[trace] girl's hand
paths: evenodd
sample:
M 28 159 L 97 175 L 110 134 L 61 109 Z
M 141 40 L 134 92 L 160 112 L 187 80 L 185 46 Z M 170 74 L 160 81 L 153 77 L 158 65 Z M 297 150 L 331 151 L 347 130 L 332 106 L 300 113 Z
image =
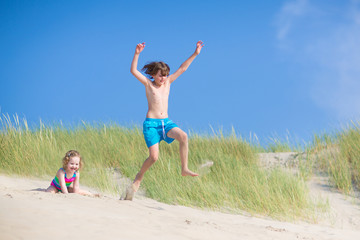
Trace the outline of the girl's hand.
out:
M 145 42 L 137 44 L 135 51 L 136 54 L 140 54 L 143 50 L 145 47 Z
M 197 55 L 201 53 L 200 52 L 202 48 L 204 45 L 205 44 L 201 41 L 198 41 L 197 44 L 195 52 Z

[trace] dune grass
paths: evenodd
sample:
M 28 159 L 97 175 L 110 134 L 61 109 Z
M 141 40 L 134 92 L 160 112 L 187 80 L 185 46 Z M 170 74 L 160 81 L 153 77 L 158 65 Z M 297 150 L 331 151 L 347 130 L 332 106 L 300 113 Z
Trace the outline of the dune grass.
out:
M 307 187 L 304 179 L 301 175 L 294 175 L 280 168 L 272 169 L 261 168 L 258 163 L 257 154 L 259 146 L 252 145 L 233 134 L 227 137 L 221 134 L 203 137 L 190 133 L 189 146 L 189 168 L 194 171 L 203 171 L 198 167 L 209 160 L 215 164 L 199 177 L 181 177 L 181 172 L 177 141 L 170 145 L 161 142 L 159 159 L 146 174 L 141 187 L 146 191 L 146 196 L 166 203 L 233 212 L 247 212 L 281 218 L 307 218 L 310 209 L 314 209 L 314 203 L 309 200 Z M 81 183 L 99 190 L 120 194 L 121 189 L 109 169 L 117 169 L 125 177 L 133 179 L 148 155 L 148 151 L 143 139 L 142 130 L 136 126 L 129 128 L 122 127 L 115 124 L 105 124 L 92 125 L 85 123 L 70 129 L 64 127 L 60 124 L 46 125 L 40 122 L 39 127 L 30 130 L 25 119 L 20 121 L 16 115 L 12 120 L 9 115 L 3 115 L 0 119 L 1 124 L 0 157 L 0 169 L 3 173 L 44 178 L 48 179 L 50 183 L 56 172 L 62 166 L 61 160 L 64 154 L 71 149 L 77 149 L 84 158 L 85 166 L 81 173 Z
M 345 127 L 341 131 L 331 134 L 324 134 L 321 136 L 315 136 L 312 144 L 309 150 L 310 154 L 314 155 L 316 167 L 319 170 L 327 173 L 330 177 L 334 186 L 341 191 L 347 194 L 360 189 L 360 126 L 358 122 L 352 122 L 351 124 Z

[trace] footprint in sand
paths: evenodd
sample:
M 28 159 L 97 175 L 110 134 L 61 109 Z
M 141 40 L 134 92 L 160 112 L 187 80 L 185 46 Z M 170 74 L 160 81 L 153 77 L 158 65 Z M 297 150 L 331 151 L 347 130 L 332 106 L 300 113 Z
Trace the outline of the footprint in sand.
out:
M 271 231 L 280 232 L 286 232 L 286 230 L 282 228 L 276 228 L 271 226 L 267 226 L 266 229 Z

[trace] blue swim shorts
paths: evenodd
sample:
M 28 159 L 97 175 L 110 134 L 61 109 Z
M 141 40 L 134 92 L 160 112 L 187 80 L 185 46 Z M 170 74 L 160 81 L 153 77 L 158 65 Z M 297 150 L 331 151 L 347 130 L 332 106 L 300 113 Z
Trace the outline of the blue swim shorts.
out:
M 146 144 L 148 148 L 159 142 L 163 140 L 169 144 L 174 141 L 174 139 L 167 136 L 167 133 L 172 129 L 176 127 L 178 127 L 173 121 L 168 119 L 168 118 L 163 119 L 147 118 L 146 118 L 143 124 L 143 132 L 146 143 Z

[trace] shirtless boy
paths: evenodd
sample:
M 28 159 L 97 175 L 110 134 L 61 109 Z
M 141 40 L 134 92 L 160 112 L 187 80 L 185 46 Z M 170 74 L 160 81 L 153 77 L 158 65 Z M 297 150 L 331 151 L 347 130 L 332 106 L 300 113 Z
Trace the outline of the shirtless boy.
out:
M 132 200 L 134 194 L 138 189 L 146 171 L 158 160 L 159 152 L 159 144 L 162 139 L 169 144 L 175 139 L 179 141 L 179 147 L 182 171 L 182 176 L 198 176 L 198 174 L 189 170 L 188 167 L 188 135 L 182 130 L 172 121 L 168 117 L 168 101 L 170 90 L 170 86 L 181 74 L 185 72 L 197 55 L 199 55 L 203 46 L 203 41 L 198 41 L 196 45 L 196 51 L 181 65 L 177 71 L 170 75 L 169 76 L 170 68 L 165 62 L 152 62 L 146 65 L 142 69 L 149 78 L 143 75 L 137 68 L 139 56 L 145 47 L 145 43 L 141 43 L 136 46 L 135 52 L 131 66 L 131 73 L 145 86 L 148 105 L 148 111 L 143 126 L 144 137 L 149 151 L 149 157 L 145 160 L 132 185 L 127 190 L 125 200 Z

